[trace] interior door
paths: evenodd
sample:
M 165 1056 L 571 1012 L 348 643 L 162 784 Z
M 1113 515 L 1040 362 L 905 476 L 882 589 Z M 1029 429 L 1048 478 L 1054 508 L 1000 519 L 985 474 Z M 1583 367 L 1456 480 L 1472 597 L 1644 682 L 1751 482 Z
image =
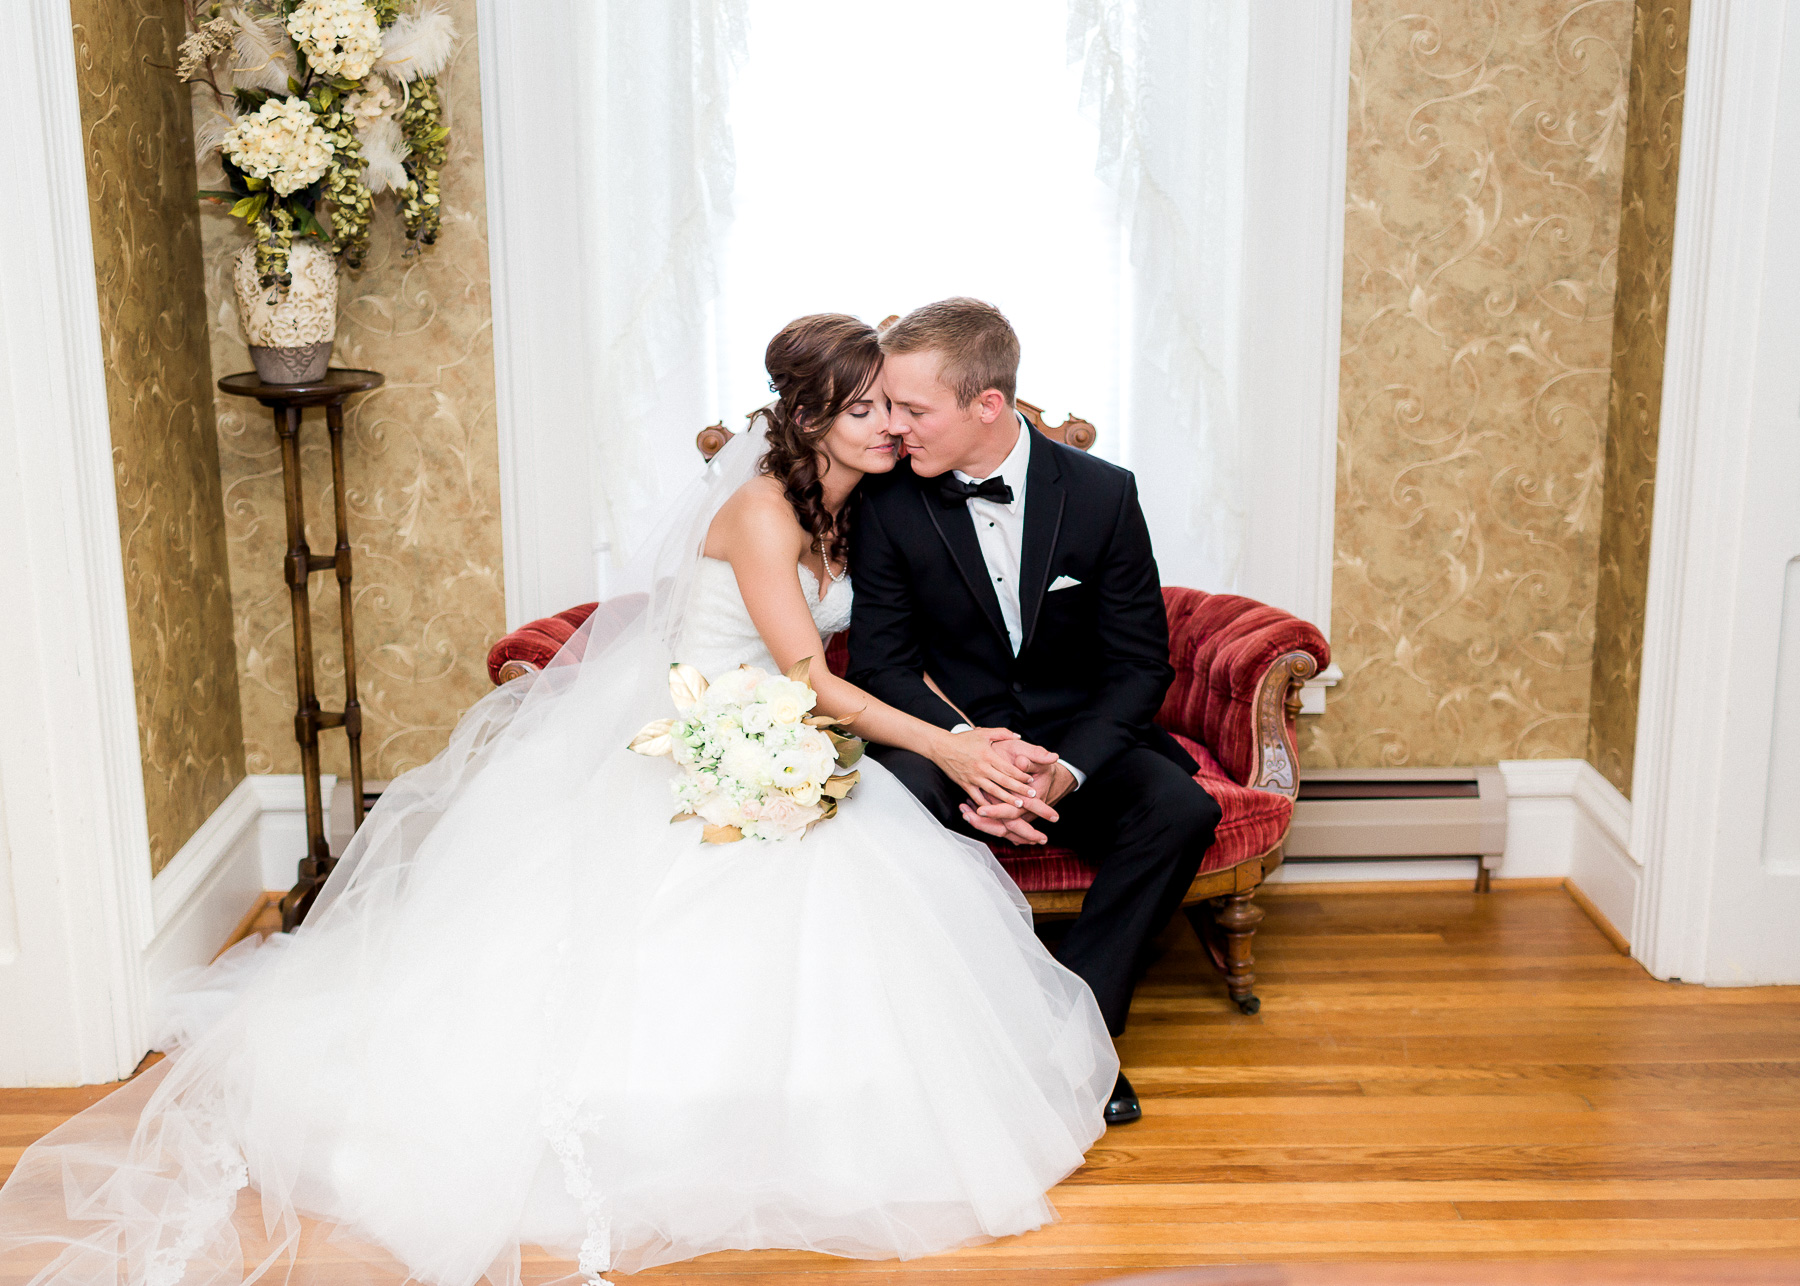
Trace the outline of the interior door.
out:
M 1708 911 L 1705 981 L 1722 984 L 1800 982 L 1800 238 L 1795 238 L 1788 214 L 1800 206 L 1800 22 L 1790 10 L 1784 27 L 1772 164 L 1757 347 L 1750 390 L 1750 430 L 1743 470 L 1734 612 L 1717 633 L 1721 656 L 1729 666 L 1724 771 L 1719 780 L 1720 825 Z

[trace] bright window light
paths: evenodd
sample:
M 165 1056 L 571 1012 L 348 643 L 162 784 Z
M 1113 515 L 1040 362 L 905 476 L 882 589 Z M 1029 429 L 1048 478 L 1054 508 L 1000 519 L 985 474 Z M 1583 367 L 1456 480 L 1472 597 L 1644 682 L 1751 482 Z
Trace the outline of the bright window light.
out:
M 1097 424 L 1099 453 L 1116 458 L 1120 448 L 1121 246 L 1105 185 L 1095 176 L 1096 130 L 1079 112 L 1079 68 L 1066 65 L 1064 6 L 1039 0 L 915 0 L 901 8 L 826 0 L 750 0 L 749 55 L 732 92 L 737 169 L 733 221 L 725 249 L 716 323 L 719 414 L 732 427 L 769 398 L 762 358 L 767 341 L 785 322 L 807 313 L 841 310 L 872 322 L 949 295 L 974 295 L 1002 307 L 1018 330 L 1023 349 L 1018 395 L 1042 406 L 1053 423 L 1072 411 Z

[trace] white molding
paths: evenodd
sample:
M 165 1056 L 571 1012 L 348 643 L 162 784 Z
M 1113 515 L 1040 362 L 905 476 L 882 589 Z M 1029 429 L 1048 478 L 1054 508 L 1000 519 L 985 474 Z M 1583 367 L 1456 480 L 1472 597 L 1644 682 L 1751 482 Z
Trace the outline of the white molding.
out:
M 1639 864 L 1629 856 L 1631 803 L 1585 759 L 1500 761 L 1499 767 L 1508 785 L 1508 831 L 1506 852 L 1494 875 L 1502 878 L 1563 877 L 1579 888 L 1627 940 L 1633 940 L 1635 900 L 1640 876 Z
M 258 839 L 262 804 L 252 778 L 246 778 L 237 785 L 151 883 L 157 933 L 144 951 L 144 970 L 152 997 L 176 972 L 209 962 L 264 891 L 262 855 Z
M 1283 884 L 1387 882 L 1434 882 L 1452 880 L 1466 880 L 1472 890 L 1481 861 L 1476 857 L 1451 857 L 1446 858 L 1372 859 L 1288 859 L 1269 876 L 1265 883 L 1272 886 Z
M 160 934 L 227 860 L 242 840 L 254 840 L 262 804 L 248 776 L 235 787 L 152 881 L 152 901 L 156 929 Z
M 1800 96 L 1795 17 L 1781 0 L 1725 0 L 1692 8 L 1688 58 L 1635 759 L 1632 849 L 1644 861 L 1633 953 L 1657 977 L 1712 982 L 1774 980 L 1731 961 L 1744 939 L 1775 932 L 1791 943 L 1792 885 L 1783 916 L 1770 875 L 1754 859 L 1764 809 L 1781 563 L 1800 549 L 1776 547 L 1793 533 L 1792 473 L 1769 447 L 1794 432 L 1793 355 L 1797 282 L 1786 224 L 1792 199 L 1773 185 L 1795 182 L 1791 146 Z
M 260 806 L 257 826 L 262 875 L 262 888 L 267 891 L 286 891 L 296 883 L 299 863 L 308 849 L 303 778 L 298 774 L 259 774 L 248 778 Z M 322 813 L 330 819 L 337 778 L 331 775 L 321 775 Z
M 1246 161 L 1245 256 L 1242 293 L 1241 414 L 1247 449 L 1244 472 L 1253 527 L 1245 556 L 1242 593 L 1299 615 L 1330 636 L 1340 361 L 1351 0 L 1259 0 L 1250 10 Z M 1303 713 L 1323 713 L 1326 690 L 1338 675 L 1328 671 L 1303 692 Z
M 18 935 L 17 955 L 0 968 L 0 1085 L 105 1081 L 129 1072 L 143 1052 L 148 1026 L 141 950 L 152 935 L 150 868 L 77 85 L 68 0 L 23 0 L 0 47 L 0 74 L 13 89 L 7 145 L 0 149 L 0 179 L 10 191 L 34 194 L 19 205 L 0 249 L 0 509 L 0 596 L 8 605 L 7 629 L 0 636 L 0 705 L 8 714 L 0 766 Z
M 263 774 L 246 776 L 152 882 L 157 932 L 142 954 L 151 996 L 178 971 L 210 961 L 255 902 L 266 892 L 283 893 L 295 883 L 296 867 L 307 848 L 304 787 L 300 774 Z M 328 775 L 321 779 L 324 806 L 329 816 L 336 779 Z
M 484 0 L 477 8 L 495 375 L 505 603 L 508 629 L 595 597 L 594 512 L 587 447 L 597 418 L 606 412 L 587 396 L 582 291 L 570 287 L 571 275 L 583 269 L 570 259 L 570 225 L 582 223 L 576 194 L 567 179 L 567 131 L 544 129 L 543 122 L 581 120 L 579 94 L 605 92 L 573 64 L 579 15 L 568 0 Z

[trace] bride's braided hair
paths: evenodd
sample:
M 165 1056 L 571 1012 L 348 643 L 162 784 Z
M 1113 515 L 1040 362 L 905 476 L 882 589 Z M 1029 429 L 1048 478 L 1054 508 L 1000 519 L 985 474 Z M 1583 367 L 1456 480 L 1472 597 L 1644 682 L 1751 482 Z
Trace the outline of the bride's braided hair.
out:
M 790 321 L 769 343 L 764 360 L 776 400 L 752 414 L 751 423 L 761 418 L 767 425 L 768 448 L 759 465 L 759 472 L 779 480 L 800 524 L 813 536 L 814 546 L 832 562 L 842 563 L 848 555 L 851 504 L 847 504 L 835 524 L 823 501 L 818 446 L 833 423 L 870 385 L 883 361 L 876 328 L 845 314 L 817 314 Z

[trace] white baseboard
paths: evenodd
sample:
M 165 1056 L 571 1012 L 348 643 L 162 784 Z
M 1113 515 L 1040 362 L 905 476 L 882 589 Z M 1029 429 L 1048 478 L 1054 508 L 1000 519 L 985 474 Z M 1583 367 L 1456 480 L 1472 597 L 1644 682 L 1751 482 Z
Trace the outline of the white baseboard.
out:
M 152 881 L 152 902 L 155 932 L 144 952 L 146 979 L 152 995 L 178 971 L 209 960 L 263 890 L 258 828 L 261 805 L 251 777 L 241 781 Z
M 1386 881 L 1429 881 L 1466 880 L 1472 889 L 1476 879 L 1480 858 L 1461 858 L 1343 859 L 1288 859 L 1268 877 L 1268 884 L 1290 884 Z
M 180 970 L 209 962 L 264 891 L 284 891 L 295 882 L 298 861 L 307 852 L 303 781 L 298 774 L 268 774 L 245 777 L 151 883 L 155 933 L 144 953 L 145 975 L 152 994 Z M 329 812 L 336 779 L 327 775 L 322 782 L 325 809 Z
M 262 890 L 285 891 L 293 886 L 298 876 L 298 863 L 307 854 L 307 842 L 303 778 L 298 774 L 264 774 L 251 777 L 260 802 L 259 839 L 262 862 Z M 334 776 L 326 775 L 321 778 L 323 811 L 330 818 L 336 781 Z
M 1584 759 L 1501 761 L 1499 766 L 1506 780 L 1508 795 L 1508 834 L 1505 855 L 1495 875 L 1508 878 L 1557 876 L 1568 878 L 1627 942 L 1633 940 L 1635 903 L 1641 867 L 1629 852 L 1631 803 Z

